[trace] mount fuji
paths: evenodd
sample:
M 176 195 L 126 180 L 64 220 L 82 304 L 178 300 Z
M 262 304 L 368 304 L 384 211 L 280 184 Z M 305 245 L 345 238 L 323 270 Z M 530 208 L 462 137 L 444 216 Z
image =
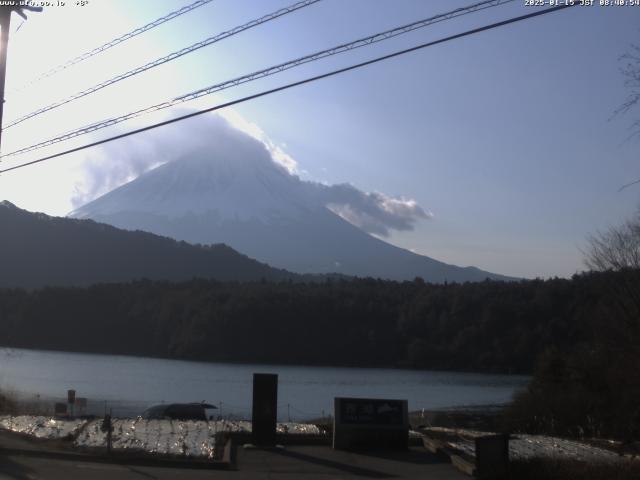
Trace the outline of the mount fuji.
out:
M 146 231 L 195 244 L 223 243 L 259 261 L 297 273 L 331 273 L 398 280 L 407 280 L 420 277 L 429 282 L 499 280 L 514 280 L 473 267 L 457 267 L 392 245 L 371 235 L 347 220 L 355 210 L 364 219 L 386 212 L 356 205 L 354 201 L 368 195 L 347 184 L 330 186 L 302 180 L 274 161 L 265 144 L 225 123 L 210 122 L 205 134 L 180 151 L 173 145 L 174 158 L 75 210 L 68 215 L 77 218 L 88 218 L 124 229 Z

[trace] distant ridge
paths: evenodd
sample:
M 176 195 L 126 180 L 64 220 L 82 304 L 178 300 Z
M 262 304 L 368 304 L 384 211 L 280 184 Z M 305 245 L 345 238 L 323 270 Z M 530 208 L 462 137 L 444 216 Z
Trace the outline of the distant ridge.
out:
M 32 213 L 21 209 L 7 201 L 0 201 L 0 208 L 0 287 L 13 287 L 36 288 L 47 286 L 85 286 L 98 283 L 119 282 L 145 278 L 156 280 L 180 281 L 195 278 L 206 278 L 224 281 L 279 280 L 298 279 L 298 275 L 257 262 L 225 245 L 198 246 L 140 231 L 125 231 L 90 220 L 80 220 L 48 216 L 42 213 Z

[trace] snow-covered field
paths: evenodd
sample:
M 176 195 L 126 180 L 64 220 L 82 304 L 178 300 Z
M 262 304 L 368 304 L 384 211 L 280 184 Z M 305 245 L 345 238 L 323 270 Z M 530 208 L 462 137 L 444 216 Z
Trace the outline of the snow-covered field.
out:
M 152 453 L 204 458 L 213 458 L 215 454 L 215 434 L 219 432 L 251 432 L 251 421 L 210 421 L 147 420 L 139 419 L 113 419 L 112 448 L 116 450 L 134 450 Z M 103 419 L 89 420 L 60 420 L 49 417 L 29 416 L 2 416 L 0 420 L 0 428 L 30 435 L 43 439 L 73 439 L 73 445 L 81 448 L 106 447 L 107 435 L 101 428 Z M 321 434 L 320 430 L 314 425 L 294 423 L 281 423 L 276 426 L 279 433 L 300 434 Z
M 569 459 L 593 462 L 602 462 L 617 461 L 623 458 L 616 452 L 593 446 L 586 443 L 554 437 L 541 435 L 513 434 L 509 441 L 509 456 L 513 459 L 528 459 L 536 457 L 552 457 L 560 459 Z M 450 446 L 471 456 L 475 456 L 475 436 L 489 435 L 491 433 L 468 430 L 441 428 L 431 428 L 435 432 L 449 434 L 456 439 L 447 442 Z
M 44 439 L 58 439 L 74 437 L 87 422 L 86 420 L 58 420 L 51 417 L 37 416 L 32 416 L 0 416 L 0 428 L 11 431 L 31 435 L 37 438 Z

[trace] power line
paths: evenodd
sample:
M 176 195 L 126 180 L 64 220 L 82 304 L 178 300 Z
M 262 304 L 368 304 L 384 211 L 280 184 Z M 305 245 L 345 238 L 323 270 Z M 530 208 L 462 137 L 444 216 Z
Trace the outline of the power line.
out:
M 629 187 L 637 184 L 640 183 L 640 179 L 626 184 L 622 186 L 618 189 L 618 192 L 620 192 Z
M 43 113 L 47 112 L 100 90 L 106 87 L 146 71 L 179 58 L 187 54 L 220 41 L 224 39 L 240 33 L 244 31 L 319 2 L 320 0 L 303 0 L 268 14 L 264 16 L 228 30 L 184 48 L 157 59 L 153 61 L 111 78 L 66 98 L 36 110 L 10 122 L 6 125 L 5 130 L 20 123 Z
M 0 170 L 0 174 L 46 161 L 55 158 L 120 139 L 157 128 L 238 104 L 319 80 L 360 68 L 412 52 L 467 36 L 550 13 L 574 6 L 579 4 L 567 4 L 538 11 L 480 27 L 402 50 L 363 62 L 288 84 L 208 108 L 121 134 L 50 155 L 12 167 Z
M 0 7 L 0 65 L 0 144 L 1 146 L 3 115 L 4 113 L 5 91 L 6 69 L 7 61 L 9 34 L 12 12 L 15 12 L 26 21 L 27 17 L 24 11 L 37 12 L 41 12 L 44 8 L 27 5 L 21 5 L 16 2 L 4 2 Z
M 207 4 L 214 0 L 199 0 L 189 5 L 183 7 L 121 36 L 63 63 L 56 66 L 34 78 L 18 90 L 14 90 L 14 93 L 22 90 L 38 82 L 89 58 L 105 51 L 138 35 L 154 28 L 162 24 Z
M 422 28 L 447 20 L 497 6 L 514 1 L 515 0 L 486 0 L 478 3 L 392 29 L 304 56 L 290 61 L 204 88 L 176 98 L 129 113 L 94 123 L 33 145 L 16 150 L 0 157 L 0 159 L 32 151 L 107 127 L 150 113 L 168 108 L 172 106 L 262 78 L 308 63 L 379 42 Z

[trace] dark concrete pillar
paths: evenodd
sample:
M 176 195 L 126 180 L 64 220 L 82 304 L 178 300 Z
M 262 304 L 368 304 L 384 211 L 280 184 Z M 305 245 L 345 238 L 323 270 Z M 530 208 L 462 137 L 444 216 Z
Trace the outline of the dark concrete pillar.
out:
M 475 440 L 476 466 L 476 477 L 479 479 L 508 479 L 509 455 L 508 435 L 490 435 L 492 436 L 477 437 Z
M 271 446 L 275 445 L 276 437 L 277 407 L 277 398 L 278 374 L 261 374 L 255 373 L 253 377 L 253 395 L 252 418 L 252 436 L 254 445 Z

